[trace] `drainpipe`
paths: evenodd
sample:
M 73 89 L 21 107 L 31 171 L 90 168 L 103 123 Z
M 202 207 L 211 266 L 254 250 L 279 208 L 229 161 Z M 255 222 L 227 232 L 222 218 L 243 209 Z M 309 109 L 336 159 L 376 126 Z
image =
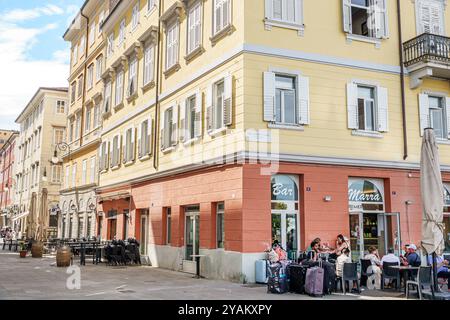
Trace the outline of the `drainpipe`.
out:
M 162 67 L 160 66 L 161 62 L 161 21 L 159 18 L 158 22 L 158 31 L 157 48 L 156 71 L 156 81 L 155 86 L 156 90 L 155 105 L 155 116 L 154 135 L 153 133 L 154 140 L 153 147 L 154 145 L 153 152 L 153 166 L 156 171 L 159 165 L 158 140 L 159 142 L 159 121 L 160 105 L 159 98 L 161 81 L 160 80 Z M 162 14 L 162 0 L 159 0 L 159 5 L 158 9 L 159 13 L 160 18 Z
M 408 152 L 407 129 L 406 112 L 405 89 L 405 71 L 403 53 L 402 25 L 401 18 L 401 7 L 400 0 L 397 0 L 397 18 L 398 24 L 399 46 L 399 56 L 401 72 L 400 71 L 401 93 L 402 114 L 403 134 L 403 144 L 404 142 L 403 151 L 403 160 L 406 160 L 408 157 Z
M 85 16 L 83 13 L 84 6 L 80 11 L 80 15 L 84 18 L 86 19 L 86 30 L 85 51 L 85 56 L 83 70 L 84 70 L 83 83 L 82 107 L 81 110 L 80 132 L 80 148 L 82 145 L 83 141 L 84 129 L 85 105 L 86 95 L 87 73 L 87 60 L 88 56 L 89 40 L 89 24 L 90 20 L 89 17 Z

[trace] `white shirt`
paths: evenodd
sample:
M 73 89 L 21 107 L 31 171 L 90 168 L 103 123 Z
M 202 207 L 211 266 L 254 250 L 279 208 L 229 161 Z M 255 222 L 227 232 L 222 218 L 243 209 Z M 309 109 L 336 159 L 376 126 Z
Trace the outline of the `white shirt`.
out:
M 352 261 L 350 256 L 346 256 L 345 254 L 341 254 L 337 259 L 336 264 L 336 274 L 338 277 L 342 277 L 343 271 L 344 263 L 351 263 Z
M 400 265 L 400 259 L 396 256 L 393 254 L 388 254 L 384 256 L 383 256 L 381 260 L 381 264 L 382 266 L 384 262 L 393 263 L 398 263 L 396 264 Z

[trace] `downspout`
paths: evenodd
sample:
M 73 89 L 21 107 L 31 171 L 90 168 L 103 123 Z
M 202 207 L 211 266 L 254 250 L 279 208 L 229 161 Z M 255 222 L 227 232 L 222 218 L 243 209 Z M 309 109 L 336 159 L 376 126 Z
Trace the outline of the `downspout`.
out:
M 83 142 L 84 128 L 85 106 L 86 93 L 87 75 L 87 60 L 88 56 L 89 40 L 89 24 L 90 20 L 89 17 L 88 17 L 83 14 L 83 9 L 85 8 L 82 8 L 80 12 L 81 16 L 86 19 L 86 30 L 85 51 L 84 64 L 83 68 L 84 72 L 83 81 L 83 87 L 82 104 L 81 113 L 80 134 L 80 146 L 81 148 Z
M 402 117 L 403 131 L 403 160 L 406 160 L 408 157 L 408 152 L 407 129 L 406 111 L 405 90 L 405 71 L 403 53 L 403 43 L 402 32 L 401 11 L 401 7 L 400 0 L 397 0 L 397 19 L 398 23 L 399 45 L 399 56 L 401 72 L 400 71 L 401 91 Z
M 158 19 L 158 31 L 157 48 L 156 71 L 156 81 L 155 86 L 156 90 L 155 105 L 155 119 L 154 132 L 153 136 L 154 140 L 153 147 L 154 145 L 153 155 L 154 153 L 153 162 L 153 166 L 156 171 L 159 165 L 158 140 L 159 142 L 159 122 L 160 104 L 159 99 L 161 80 L 160 82 L 161 72 L 161 49 L 161 21 L 162 20 Z M 159 0 L 159 5 L 158 9 L 159 13 L 159 19 L 162 14 L 162 0 Z

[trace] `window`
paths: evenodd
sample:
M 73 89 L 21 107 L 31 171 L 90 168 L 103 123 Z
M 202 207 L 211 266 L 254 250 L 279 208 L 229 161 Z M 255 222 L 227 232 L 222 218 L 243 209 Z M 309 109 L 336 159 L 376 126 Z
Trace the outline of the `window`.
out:
M 445 8 L 444 1 L 438 0 L 415 0 L 416 6 L 417 30 L 418 34 L 428 33 L 440 35 L 444 35 L 444 12 Z
M 150 45 L 145 48 L 144 57 L 144 85 L 148 84 L 154 80 L 154 46 Z
M 73 118 L 68 121 L 70 121 L 69 124 L 69 140 L 71 143 L 74 139 L 74 120 Z
M 151 154 L 151 139 L 152 125 L 152 121 L 153 120 L 150 119 L 143 121 L 140 126 L 140 130 L 138 146 L 138 150 L 139 158 L 141 158 L 147 155 Z
M 275 100 L 275 108 L 276 122 L 280 123 L 293 124 L 297 124 L 296 95 L 296 83 L 295 78 L 286 76 L 277 75 L 275 81 L 276 85 Z
M 125 39 L 126 23 L 125 19 L 123 19 L 120 24 L 119 29 L 119 34 L 118 41 L 119 45 L 122 44 Z
M 90 159 L 90 179 L 89 183 L 92 184 L 96 183 L 95 182 L 96 170 L 96 158 L 95 156 Z
M 210 87 L 207 93 L 207 128 L 209 132 L 217 130 L 223 129 L 227 126 L 232 124 L 232 96 L 231 92 L 232 88 L 232 76 L 226 76 L 218 81 L 214 82 Z
M 439 97 L 429 97 L 430 110 L 430 114 L 429 114 L 431 126 L 433 128 L 436 138 L 445 139 L 448 137 L 448 133 L 446 129 L 445 113 L 443 105 L 443 98 Z
M 178 63 L 178 23 L 174 23 L 167 29 L 166 36 L 166 42 L 167 40 L 166 47 L 166 70 L 167 70 L 174 66 Z
M 115 95 L 115 106 L 117 106 L 121 104 L 123 100 L 123 84 L 124 74 L 123 70 L 121 70 L 117 73 L 116 77 Z
M 95 22 L 91 24 L 89 31 L 89 46 L 92 46 L 95 42 L 96 25 Z
M 424 129 L 430 127 L 434 129 L 434 132 L 437 139 L 450 139 L 450 98 L 442 96 L 425 94 L 419 94 L 420 122 L 421 132 L 422 136 Z
M 343 0 L 344 19 L 344 31 L 348 33 L 365 37 L 376 38 L 388 38 L 388 23 L 386 5 L 386 0 Z
M 231 21 L 231 0 L 214 0 L 213 34 L 214 35 L 218 34 L 219 32 L 223 30 L 230 25 Z
M 121 140 L 119 135 L 117 135 L 113 138 L 112 147 L 112 158 L 111 167 L 118 167 L 120 163 L 120 155 L 121 143 L 120 145 Z
M 112 87 L 111 82 L 109 79 L 105 85 L 104 101 L 103 113 L 109 113 L 111 108 L 111 95 Z
M 99 155 L 99 170 L 102 171 L 107 170 L 108 164 L 108 142 L 104 141 L 100 146 Z
M 62 166 L 60 165 L 53 165 L 52 168 L 52 177 L 51 179 L 52 183 L 59 183 L 61 182 L 62 170 Z
M 189 10 L 188 17 L 188 48 L 187 53 L 189 54 L 200 47 L 201 43 L 201 11 L 202 7 L 201 5 L 201 1 L 199 1 Z
M 217 213 L 216 222 L 216 230 L 217 248 L 224 248 L 225 236 L 225 231 L 224 224 L 225 226 L 224 213 L 224 203 L 218 203 L 216 213 Z
M 126 131 L 125 136 L 125 147 L 124 158 L 125 156 L 124 162 L 126 163 L 134 160 L 135 139 L 135 135 L 134 134 L 135 130 L 134 128 L 130 128 Z
M 56 113 L 61 114 L 65 114 L 65 101 L 59 100 L 57 100 L 56 105 Z
M 388 98 L 387 89 L 382 87 L 361 83 L 349 83 L 347 86 L 348 112 L 348 128 L 365 132 L 388 132 Z
M 84 56 L 86 47 L 86 38 L 84 34 L 81 38 L 79 48 L 80 54 L 79 52 L 80 57 Z
M 183 141 L 188 141 L 201 136 L 202 123 L 201 122 L 201 94 L 202 93 L 198 92 L 191 96 L 186 99 L 185 104 L 181 111 L 181 124 L 184 129 L 181 133 Z
M 98 104 L 94 106 L 94 129 L 98 127 L 100 124 L 100 107 Z
M 74 103 L 76 99 L 76 81 L 74 81 L 71 85 L 71 103 Z
M 156 6 L 156 4 L 155 0 L 148 0 L 147 3 L 147 12 L 151 12 Z
M 76 185 L 76 177 L 77 165 L 75 162 L 72 166 L 72 187 L 74 188 Z
M 86 109 L 85 122 L 85 131 L 88 133 L 91 127 L 91 117 L 92 109 L 91 107 L 87 107 Z
M 102 33 L 102 25 L 104 21 L 105 14 L 103 10 L 102 13 L 101 11 L 99 15 L 98 32 L 98 36 L 100 37 Z
M 109 57 L 113 54 L 114 50 L 114 33 L 112 33 L 108 36 L 107 43 L 107 47 L 106 56 Z
M 85 159 L 84 159 L 82 163 L 82 180 L 81 184 L 84 185 L 86 184 L 87 178 L 87 161 L 89 160 Z
M 91 89 L 93 86 L 93 82 L 94 68 L 94 64 L 90 64 L 87 71 L 88 72 L 87 79 L 87 85 L 88 89 Z
M 83 92 L 83 81 L 84 77 L 82 74 L 78 79 L 78 96 L 76 97 L 80 98 L 82 96 Z
M 103 65 L 103 57 L 101 54 L 96 60 L 96 81 L 98 81 L 102 78 L 102 74 L 103 70 L 102 71 Z
M 138 26 L 139 22 L 139 0 L 134 6 L 132 10 L 132 30 L 133 30 Z
M 65 129 L 63 128 L 54 128 L 53 131 L 53 144 L 55 145 L 59 144 L 64 141 Z
M 177 110 L 177 106 L 175 105 L 170 107 L 165 110 L 162 124 L 161 133 L 161 149 L 164 150 L 176 145 L 177 143 L 177 117 L 178 119 Z
M 166 209 L 166 244 L 169 245 L 171 244 L 171 208 L 169 207 L 167 208 Z
M 77 64 L 78 60 L 78 47 L 76 43 L 73 47 L 72 52 L 73 65 Z
M 77 114 L 76 118 L 75 133 L 75 139 L 79 139 L 80 138 L 81 124 L 81 114 Z
M 273 21 L 277 23 L 282 23 L 284 27 L 291 27 L 300 31 L 299 26 L 303 24 L 303 18 L 302 14 L 303 8 L 303 0 L 266 0 L 266 25 L 272 25 L 269 21 Z
M 128 83 L 128 97 L 130 97 L 137 93 L 137 58 L 133 57 L 130 62 L 128 76 L 129 74 Z

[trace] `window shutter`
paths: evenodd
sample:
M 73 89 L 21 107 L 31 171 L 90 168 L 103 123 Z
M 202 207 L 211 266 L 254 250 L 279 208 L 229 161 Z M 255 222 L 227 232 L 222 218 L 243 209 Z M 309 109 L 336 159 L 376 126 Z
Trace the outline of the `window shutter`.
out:
M 389 130 L 388 111 L 388 92 L 387 88 L 379 87 L 377 87 L 377 109 L 378 127 L 378 131 L 383 132 L 388 132 Z
M 110 161 L 109 157 L 109 153 L 108 151 L 110 147 L 110 142 L 106 140 L 103 152 L 104 153 L 103 158 L 104 164 L 103 169 L 106 170 L 108 169 L 108 165 Z
M 233 120 L 233 116 L 232 93 L 232 75 L 227 75 L 224 80 L 224 111 L 223 109 L 224 114 L 223 119 L 224 123 L 224 126 L 228 126 L 232 125 Z
M 176 102 L 173 106 L 172 126 L 172 130 L 171 145 L 173 146 L 177 145 L 178 141 L 178 109 L 179 107 L 177 103 Z
M 342 0 L 343 2 L 343 26 L 344 32 L 348 33 L 352 33 L 352 29 L 351 12 L 351 0 Z
M 298 123 L 306 125 L 310 124 L 310 113 L 309 90 L 309 77 L 297 76 L 297 85 L 298 91 L 297 89 L 298 113 Z
M 149 149 L 148 150 L 148 155 L 152 155 L 152 150 L 153 142 L 152 144 L 153 130 L 153 120 L 151 117 L 148 119 L 148 123 L 147 140 L 146 142 Z
M 351 129 L 358 129 L 358 100 L 357 96 L 358 88 L 356 84 L 352 83 L 348 83 L 347 86 L 347 101 L 348 123 L 348 128 Z
M 200 137 L 202 133 L 202 93 L 199 91 L 197 91 L 196 96 L 196 102 L 195 115 L 195 119 L 194 123 L 195 125 L 194 132 L 194 136 L 196 137 Z
M 271 72 L 264 72 L 264 76 L 263 74 L 264 80 L 264 89 L 263 87 L 264 93 L 264 121 L 272 122 L 275 121 L 275 73 Z
M 303 24 L 303 0 L 294 0 L 295 10 L 295 22 L 298 24 Z
M 375 13 L 374 11 L 375 17 L 375 33 L 376 38 L 386 38 L 389 36 L 388 29 L 388 20 L 386 4 L 386 0 L 375 0 Z
M 185 141 L 185 137 L 187 136 L 187 131 L 189 130 L 188 125 L 186 122 L 186 108 L 187 106 L 186 99 L 182 99 L 181 103 L 180 104 L 180 141 L 183 142 Z
M 136 148 L 136 128 L 133 127 L 131 133 L 131 154 L 129 155 L 129 159 L 130 161 L 134 161 L 135 160 Z
M 265 0 L 265 15 L 266 19 L 273 19 L 273 0 Z
M 424 129 L 429 127 L 430 125 L 429 112 L 429 98 L 427 94 L 419 94 L 419 104 L 420 124 L 420 135 L 423 136 L 424 130 Z
M 450 97 L 446 97 L 446 109 L 447 125 L 448 137 L 450 140 Z
M 443 35 L 443 23 L 442 14 L 443 10 L 442 5 L 441 3 L 429 3 L 430 7 L 429 6 L 430 14 L 430 19 L 431 33 L 441 35 Z
M 122 159 L 125 163 L 126 158 L 125 155 L 125 149 L 123 146 L 124 142 L 123 141 L 127 139 L 124 139 L 124 135 L 126 132 L 123 134 L 121 134 L 119 135 L 118 140 L 117 157 L 117 166 L 118 164 L 119 166 Z
M 111 169 L 114 165 L 114 160 L 113 139 L 109 142 L 109 148 L 110 152 L 109 150 L 110 165 Z
M 141 143 L 142 143 L 141 139 L 142 131 L 142 123 L 138 126 L 137 131 L 137 148 L 138 158 L 141 158 L 142 156 L 142 148 Z
M 213 127 L 213 91 L 214 85 L 212 84 L 211 83 L 207 89 L 206 96 L 206 124 L 208 132 L 212 131 Z
M 165 143 L 166 142 L 165 137 L 165 118 L 167 110 L 162 114 L 162 116 L 160 120 L 160 128 L 161 126 L 160 133 L 160 141 L 161 147 L 160 145 L 161 150 L 163 150 L 167 147 Z
M 99 171 L 102 171 L 103 169 L 103 143 L 101 143 L 97 151 L 97 159 L 99 159 Z

